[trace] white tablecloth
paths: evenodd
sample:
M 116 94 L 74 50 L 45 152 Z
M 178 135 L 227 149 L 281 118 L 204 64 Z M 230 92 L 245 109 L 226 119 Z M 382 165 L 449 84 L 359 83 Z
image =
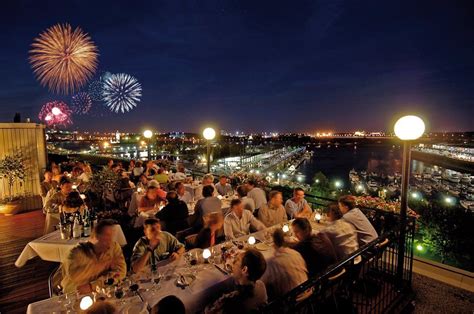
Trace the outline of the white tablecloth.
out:
M 140 293 L 144 301 L 153 306 L 166 296 L 171 295 L 177 296 L 184 304 L 188 313 L 193 313 L 197 311 L 203 310 L 205 306 L 216 300 L 219 296 L 231 287 L 233 281 L 231 276 L 223 274 L 211 264 L 200 264 L 191 268 L 197 270 L 196 279 L 190 286 L 183 289 L 176 286 L 174 276 L 172 280 L 165 281 L 161 280 L 161 289 L 148 291 L 143 291 Z M 178 261 L 164 266 L 157 266 L 161 274 L 169 272 L 185 274 L 190 271 L 185 267 L 185 260 L 183 258 Z M 265 259 L 269 259 L 274 253 L 273 247 L 269 245 L 264 245 L 265 249 L 261 251 Z M 270 228 L 251 234 L 262 242 L 265 240 L 265 234 Z M 313 231 L 318 232 L 324 228 L 325 224 L 312 223 Z M 244 236 L 236 240 L 243 241 L 247 241 L 249 236 Z M 221 244 L 214 248 L 219 253 Z
M 124 302 L 124 306 L 114 298 L 107 300 L 117 307 L 118 313 L 129 314 L 142 314 L 149 313 L 147 309 L 147 304 L 142 301 L 139 296 L 133 296 L 122 299 Z M 59 313 L 66 313 L 65 306 L 61 307 L 58 296 L 52 298 L 43 300 L 33 303 L 29 304 L 27 310 L 27 314 Z M 67 313 L 78 313 L 81 311 L 73 310 Z M 78 310 L 78 305 L 74 305 L 73 308 Z M 74 299 L 74 304 L 77 303 Z M 63 300 L 63 304 L 65 303 Z
M 15 262 L 15 266 L 20 267 L 24 266 L 27 261 L 37 256 L 46 261 L 61 262 L 67 257 L 71 249 L 75 247 L 80 242 L 85 242 L 89 240 L 89 238 L 85 238 L 64 240 L 61 239 L 60 231 L 58 230 L 31 241 L 27 244 L 20 255 Z M 115 241 L 117 242 L 122 246 L 126 245 L 127 243 L 125 236 L 120 225 L 114 225 L 115 233 Z

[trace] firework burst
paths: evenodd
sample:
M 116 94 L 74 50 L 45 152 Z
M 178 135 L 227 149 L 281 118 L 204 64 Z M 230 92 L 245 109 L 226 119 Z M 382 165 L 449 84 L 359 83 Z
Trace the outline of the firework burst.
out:
M 91 97 L 88 93 L 84 92 L 80 92 L 72 97 L 72 106 L 71 106 L 73 113 L 80 115 L 85 114 L 87 114 L 90 110 L 92 105 L 92 101 Z
M 29 59 L 34 72 L 37 78 L 42 85 L 47 87 L 54 92 L 64 94 L 68 94 L 81 88 L 92 77 L 96 70 L 98 62 L 98 51 L 91 38 L 78 27 L 74 31 L 69 24 L 58 24 L 49 28 L 38 36 L 33 42 Z
M 127 74 L 121 73 L 119 74 L 113 74 L 105 80 L 103 90 L 103 100 L 109 108 L 112 111 L 116 113 L 120 112 L 125 113 L 135 108 L 140 100 L 142 93 L 142 89 L 140 83 L 133 77 Z
M 53 127 L 58 126 L 62 126 L 66 127 L 72 124 L 71 116 L 72 112 L 68 105 L 63 102 L 59 101 L 53 101 L 47 103 L 42 107 L 38 116 L 40 120 L 44 122 L 48 126 Z
M 104 83 L 101 79 L 93 81 L 89 84 L 88 92 L 90 96 L 93 101 L 102 101 L 102 96 Z

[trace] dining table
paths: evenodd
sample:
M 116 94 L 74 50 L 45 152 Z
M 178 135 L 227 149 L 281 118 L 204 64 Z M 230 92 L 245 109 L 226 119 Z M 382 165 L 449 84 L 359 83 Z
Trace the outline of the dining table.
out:
M 66 239 L 62 239 L 60 230 L 56 230 L 56 231 L 49 233 L 29 242 L 24 248 L 15 262 L 15 267 L 22 267 L 31 259 L 37 256 L 39 256 L 42 260 L 54 262 L 63 262 L 68 256 L 70 251 L 79 243 L 88 241 L 91 237 L 86 237 Z M 122 246 L 127 244 L 126 238 L 120 225 L 117 224 L 113 226 L 114 230 L 114 240 Z

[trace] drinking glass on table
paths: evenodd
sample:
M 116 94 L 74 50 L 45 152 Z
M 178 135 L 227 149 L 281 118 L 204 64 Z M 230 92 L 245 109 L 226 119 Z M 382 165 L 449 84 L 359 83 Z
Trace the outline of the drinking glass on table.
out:
M 125 296 L 125 292 L 123 287 L 119 284 L 117 286 L 116 284 L 114 291 L 114 295 L 117 300 L 120 300 L 119 305 L 120 303 L 120 307 L 121 306 L 125 304 L 125 300 L 124 302 L 123 297 Z
M 161 280 L 163 276 L 162 275 L 157 269 L 152 269 L 151 272 L 151 279 L 153 290 L 157 290 L 161 288 Z

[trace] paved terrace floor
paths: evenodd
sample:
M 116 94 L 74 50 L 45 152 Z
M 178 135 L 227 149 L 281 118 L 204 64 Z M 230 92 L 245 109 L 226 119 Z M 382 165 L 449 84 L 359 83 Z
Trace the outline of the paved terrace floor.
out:
M 25 313 L 28 304 L 48 297 L 47 281 L 49 274 L 57 264 L 43 261 L 38 258 L 31 260 L 22 268 L 16 268 L 13 264 L 23 248 L 29 241 L 42 235 L 44 220 L 42 211 L 38 210 L 13 216 L 6 216 L 0 215 L 0 313 Z M 445 284 L 414 273 L 413 282 L 414 291 L 416 295 L 414 313 L 474 313 L 474 294 Z

